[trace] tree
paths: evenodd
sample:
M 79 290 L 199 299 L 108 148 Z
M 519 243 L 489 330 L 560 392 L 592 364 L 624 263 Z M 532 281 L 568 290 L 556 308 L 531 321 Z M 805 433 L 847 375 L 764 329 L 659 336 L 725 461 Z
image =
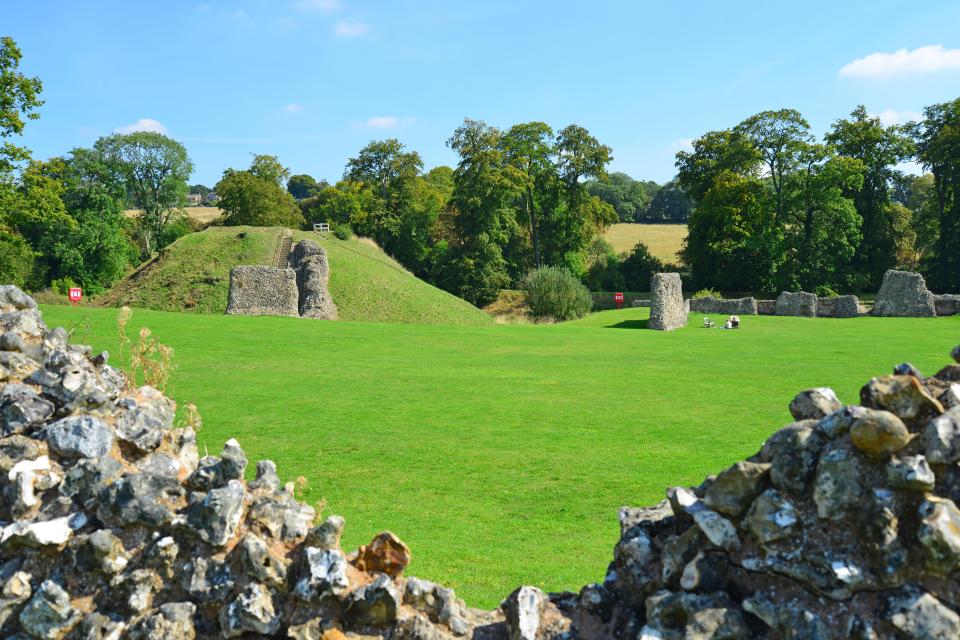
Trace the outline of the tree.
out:
M 44 103 L 38 97 L 42 89 L 42 82 L 36 77 L 28 77 L 18 70 L 22 55 L 13 38 L 3 36 L 0 40 L 0 141 L 0 242 L 0 281 L 13 283 L 23 287 L 32 270 L 34 254 L 26 240 L 11 228 L 10 213 L 23 205 L 14 181 L 14 172 L 18 164 L 29 159 L 30 155 L 28 150 L 11 142 L 8 138 L 21 135 L 25 125 L 24 118 L 28 120 L 37 119 L 40 115 L 35 111 Z
M 629 223 L 646 221 L 647 209 L 652 197 L 648 183 L 635 180 L 625 173 L 616 172 L 610 174 L 607 182 L 593 180 L 586 184 L 589 193 L 614 207 L 616 211 L 620 222 Z
M 520 231 L 511 203 L 523 191 L 514 173 L 504 169 L 500 130 L 483 122 L 466 119 L 446 143 L 461 156 L 454 173 L 454 187 L 449 204 L 455 211 L 454 226 L 457 243 L 451 248 L 440 269 L 444 270 L 439 282 L 445 288 L 478 305 L 484 305 L 496 298 L 500 289 L 509 285 L 511 280 L 503 250 Z
M 897 254 L 893 215 L 897 210 L 889 206 L 891 201 L 891 187 L 898 175 L 894 167 L 913 153 L 912 141 L 903 134 L 900 127 L 884 127 L 878 118 L 869 116 L 864 105 L 859 105 L 850 115 L 850 119 L 836 120 L 825 138 L 840 155 L 859 160 L 864 168 L 862 188 L 844 192 L 851 199 L 862 220 L 860 231 L 862 238 L 855 250 L 853 265 L 865 278 L 864 285 L 868 288 L 878 287 L 885 271 L 897 263 Z
M 908 129 L 915 140 L 918 162 L 933 175 L 932 217 L 935 221 L 937 237 L 933 255 L 929 256 L 927 269 L 932 286 L 943 291 L 960 291 L 960 98 L 952 101 L 929 106 L 924 109 L 924 119 L 918 123 L 912 123 Z
M 500 141 L 503 152 L 503 158 L 519 186 L 517 219 L 529 229 L 530 242 L 533 250 L 533 264 L 537 268 L 543 265 L 540 240 L 543 209 L 556 207 L 556 169 L 553 163 L 553 130 L 543 122 L 531 122 L 512 126 L 502 137 Z
M 156 132 L 141 131 L 128 134 L 116 134 L 99 139 L 94 146 L 94 150 L 109 168 L 113 168 L 125 185 L 131 201 L 140 212 L 137 221 L 137 225 L 142 257 L 147 258 L 159 247 L 157 241 L 166 226 L 182 215 L 182 211 L 189 188 L 187 182 L 193 170 L 193 165 L 183 145 L 164 135 Z
M 29 159 L 29 152 L 26 148 L 15 145 L 7 139 L 14 135 L 21 136 L 25 125 L 24 117 L 29 120 L 38 119 L 40 115 L 35 111 L 44 103 L 38 97 L 42 90 L 42 84 L 39 78 L 26 76 L 18 70 L 22 55 L 13 38 L 5 36 L 0 39 L 0 138 L 5 139 L 0 149 L 0 181 L 10 176 L 16 163 Z
M 666 183 L 655 192 L 645 210 L 637 220 L 648 223 L 664 223 L 679 224 L 686 223 L 690 215 L 692 204 L 690 199 L 680 186 L 678 181 L 674 179 Z
M 205 197 L 213 191 L 210 187 L 202 184 L 196 184 L 194 185 L 190 185 L 189 190 L 189 194 L 194 195 L 200 195 L 201 197 Z
M 305 174 L 298 174 L 290 177 L 287 183 L 287 190 L 298 201 L 317 195 L 324 185 L 319 184 L 312 176 Z
M 223 212 L 224 223 L 228 225 L 274 226 L 301 227 L 305 224 L 305 220 L 293 197 L 283 188 L 282 182 L 289 173 L 279 162 L 275 156 L 256 155 L 249 170 L 226 169 L 214 189 L 219 197 L 219 205 Z
M 419 154 L 414 151 L 406 151 L 404 145 L 395 139 L 369 142 L 354 158 L 349 158 L 343 179 L 358 183 L 371 192 L 373 197 L 368 199 L 369 207 L 362 223 L 358 226 L 357 231 L 373 238 L 392 255 L 396 249 L 396 245 L 401 233 L 402 221 L 409 209 L 411 202 L 413 183 L 420 174 L 423 164 Z

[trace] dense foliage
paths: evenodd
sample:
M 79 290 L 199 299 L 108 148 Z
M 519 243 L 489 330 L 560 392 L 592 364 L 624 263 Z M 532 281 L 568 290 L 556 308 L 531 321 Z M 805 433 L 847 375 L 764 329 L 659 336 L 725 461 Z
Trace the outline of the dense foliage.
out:
M 581 317 L 589 311 L 592 305 L 592 299 L 586 286 L 566 268 L 546 266 L 532 271 L 522 283 L 526 302 L 532 315 L 537 318 L 551 318 L 558 321 L 563 321 Z
M 714 287 L 721 290 L 772 293 L 785 289 L 853 291 L 876 290 L 886 269 L 897 266 L 923 270 L 942 291 L 960 289 L 960 264 L 956 260 L 957 207 L 950 198 L 951 171 L 960 174 L 960 146 L 950 140 L 955 135 L 958 101 L 928 108 L 922 124 L 885 127 L 860 106 L 848 118 L 836 121 L 821 143 L 814 138 L 806 121 L 796 110 L 764 111 L 727 130 L 709 132 L 693 142 L 693 151 L 677 153 L 678 182 L 694 204 L 682 258 L 690 268 L 694 287 Z M 902 176 L 895 165 L 914 156 L 928 169 L 937 169 L 932 178 Z
M 263 155 L 255 155 L 249 169 L 245 170 L 226 169 L 214 190 L 218 195 L 218 204 L 222 211 L 223 223 L 227 225 L 278 226 L 288 226 L 298 228 L 304 225 L 304 219 L 292 195 L 284 188 L 283 183 L 289 175 L 289 171 L 273 156 Z

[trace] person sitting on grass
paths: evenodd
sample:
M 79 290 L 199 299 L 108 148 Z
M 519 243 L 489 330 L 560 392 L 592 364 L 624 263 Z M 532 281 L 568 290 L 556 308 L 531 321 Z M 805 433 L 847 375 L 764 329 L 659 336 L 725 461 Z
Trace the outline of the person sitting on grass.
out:
M 738 329 L 739 327 L 740 321 L 738 316 L 732 315 L 731 317 L 730 315 L 722 328 L 727 329 Z

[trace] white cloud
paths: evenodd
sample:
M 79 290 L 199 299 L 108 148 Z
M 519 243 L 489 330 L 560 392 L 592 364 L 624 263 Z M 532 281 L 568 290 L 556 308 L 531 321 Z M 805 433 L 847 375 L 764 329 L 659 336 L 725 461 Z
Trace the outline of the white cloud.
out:
M 341 0 L 298 0 L 290 5 L 292 8 L 304 11 L 322 11 L 327 12 L 337 10 L 343 7 Z
M 409 125 L 415 123 L 415 118 L 411 117 L 406 117 L 402 118 L 395 116 L 373 116 L 365 121 L 362 125 L 369 128 L 392 128 L 401 125 Z
M 298 113 L 303 111 L 306 109 L 303 105 L 295 103 L 291 103 L 283 107 L 283 111 L 287 113 Z
M 889 109 L 885 109 L 884 111 L 870 115 L 878 118 L 884 126 L 903 124 L 907 122 L 920 120 L 924 117 L 922 113 L 908 110 L 900 111 Z
M 370 27 L 367 23 L 361 22 L 356 22 L 340 21 L 335 25 L 334 30 L 335 34 L 342 37 L 357 37 L 369 33 Z
M 134 123 L 122 126 L 114 129 L 114 133 L 125 134 L 141 131 L 154 132 L 166 135 L 169 131 L 163 124 L 156 120 L 149 118 L 140 118 Z
M 941 71 L 960 70 L 960 49 L 946 49 L 941 45 L 929 45 L 912 50 L 900 49 L 892 53 L 878 52 L 857 59 L 841 68 L 839 74 L 843 76 L 864 77 L 889 77 L 897 75 L 929 73 Z
M 675 152 L 682 151 L 691 152 L 693 149 L 693 138 L 680 138 L 670 143 L 669 147 L 670 147 L 671 152 Z

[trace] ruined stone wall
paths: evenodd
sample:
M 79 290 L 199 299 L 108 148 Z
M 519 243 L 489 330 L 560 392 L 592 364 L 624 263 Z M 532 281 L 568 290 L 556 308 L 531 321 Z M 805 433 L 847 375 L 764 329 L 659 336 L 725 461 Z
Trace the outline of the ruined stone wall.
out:
M 295 245 L 288 256 L 287 266 L 283 268 L 260 266 L 238 266 L 231 270 L 227 314 L 236 315 L 267 315 L 292 316 L 328 320 L 337 320 L 338 310 L 328 290 L 329 264 L 325 251 L 313 240 L 303 240 Z
M 713 313 L 731 315 L 757 315 L 758 311 L 757 300 L 751 297 L 727 299 L 709 296 L 701 298 L 690 298 L 690 309 L 692 312 L 705 313 Z
M 174 427 L 174 402 L 150 387 L 132 388 L 104 355 L 68 342 L 66 330 L 46 328 L 34 302 L 13 286 L 0 289 L 0 637 L 19 639 L 109 639 L 277 638 L 342 640 L 346 637 L 409 640 L 564 640 L 598 638 L 653 640 L 842 639 L 950 639 L 960 637 L 960 508 L 960 364 L 950 364 L 929 378 L 906 363 L 864 385 L 858 404 L 844 405 L 829 388 L 806 389 L 788 406 L 795 421 L 774 433 L 758 453 L 695 486 L 670 488 L 658 506 L 620 509 L 620 537 L 603 580 L 571 593 L 546 594 L 531 585 L 518 588 L 494 611 L 471 610 L 447 588 L 404 575 L 411 551 L 389 531 L 351 553 L 339 547 L 345 521 L 336 515 L 317 523 L 314 509 L 295 500 L 292 485 L 281 486 L 274 463 L 257 461 L 255 480 L 245 481 L 246 457 L 238 441 L 228 440 L 219 455 L 200 457 L 192 429 Z M 960 346 L 951 355 L 960 363 Z

